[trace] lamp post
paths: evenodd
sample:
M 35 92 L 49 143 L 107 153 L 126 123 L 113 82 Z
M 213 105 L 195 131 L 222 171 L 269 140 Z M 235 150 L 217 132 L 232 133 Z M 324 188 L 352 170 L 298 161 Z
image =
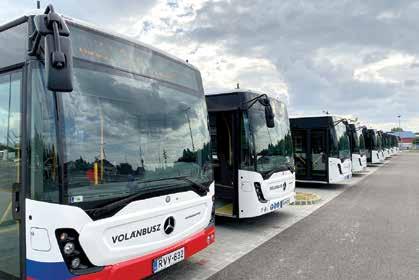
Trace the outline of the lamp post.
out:
M 400 122 L 401 115 L 396 116 L 398 117 L 398 121 L 399 125 L 398 128 L 399 126 L 399 131 L 401 131 L 401 120 Z

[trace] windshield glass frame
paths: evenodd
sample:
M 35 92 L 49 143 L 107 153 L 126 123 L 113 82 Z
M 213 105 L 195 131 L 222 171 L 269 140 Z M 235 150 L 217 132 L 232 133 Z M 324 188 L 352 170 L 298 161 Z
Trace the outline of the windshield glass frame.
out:
M 258 102 L 243 112 L 242 117 L 246 119 L 242 123 L 247 124 L 248 133 L 241 133 L 241 138 L 248 134 L 251 138 L 251 148 L 253 155 L 253 160 L 250 167 L 241 159 L 241 164 L 242 168 L 247 169 L 253 168 L 253 170 L 263 175 L 268 174 L 274 171 L 287 171 L 294 169 L 293 145 L 287 107 L 284 102 L 271 98 L 270 101 L 274 115 L 275 126 L 269 129 L 266 124 L 265 113 L 265 107 Z M 242 139 L 241 143 L 247 142 Z
M 349 136 L 347 130 L 347 126 L 342 122 L 333 118 L 334 124 L 329 129 L 331 136 L 330 150 L 330 154 L 332 157 L 336 157 L 342 160 L 351 158 L 350 141 Z
M 212 170 L 210 167 L 210 139 L 207 124 L 207 113 L 205 99 L 202 87 L 200 91 L 195 91 L 176 85 L 171 82 L 163 82 L 159 80 L 147 78 L 137 75 L 79 59 L 74 59 L 75 72 L 80 71 L 80 68 L 87 69 L 99 67 L 107 74 L 118 72 L 119 78 L 124 76 L 128 79 L 134 77 L 142 80 L 147 79 L 154 83 L 158 82 L 162 88 L 176 88 L 178 94 L 182 92 L 192 97 L 200 104 L 196 110 L 195 107 L 188 106 L 189 117 L 185 115 L 185 120 L 182 126 L 187 128 L 188 134 L 193 130 L 196 132 L 190 141 L 182 141 L 185 143 L 190 143 L 191 149 L 184 148 L 183 155 L 177 158 L 179 162 L 189 162 L 191 157 L 195 160 L 200 160 L 200 172 L 205 175 L 203 180 L 197 180 L 197 184 L 208 185 L 213 182 Z M 53 160 L 49 160 L 50 164 L 55 166 L 51 182 L 50 193 L 44 197 L 40 196 L 40 192 L 35 190 L 34 186 L 31 187 L 32 193 L 32 198 L 43 201 L 74 205 L 86 209 L 97 207 L 98 203 L 132 194 L 135 189 L 131 183 L 126 181 L 127 191 L 123 192 L 119 191 L 115 192 L 111 192 L 109 197 L 100 195 L 101 199 L 93 199 L 89 201 L 84 194 L 83 199 L 72 191 L 71 182 L 69 179 L 68 162 L 66 162 L 68 146 L 69 145 L 65 143 L 59 143 L 57 134 L 65 134 L 65 126 L 63 121 L 50 126 L 48 129 L 56 129 L 60 127 L 61 131 L 55 132 L 51 140 L 54 143 L 49 150 L 54 152 Z M 46 90 L 45 88 L 39 89 L 39 84 L 46 84 L 41 81 L 38 84 L 38 89 L 32 88 L 32 91 L 44 91 L 40 94 L 48 97 L 49 102 L 43 103 L 47 106 L 52 108 L 54 104 L 54 96 L 57 97 L 57 106 L 62 112 L 57 115 L 61 116 L 61 120 L 65 120 L 65 113 L 68 106 L 65 100 L 70 96 L 75 98 L 75 92 L 69 93 L 59 93 L 55 94 Z M 32 81 L 32 84 L 36 84 L 34 75 L 40 79 L 44 78 L 43 64 L 38 61 L 33 61 L 29 77 Z M 169 187 L 175 185 L 179 185 L 179 189 L 185 191 L 186 180 L 172 180 L 169 182 L 163 182 Z M 59 165 L 61 159 L 65 166 L 62 178 L 58 178 L 61 173 L 57 171 L 61 168 Z M 199 111 L 199 123 L 194 124 L 197 109 Z M 155 105 L 153 107 L 155 111 L 160 113 L 161 108 Z M 63 138 L 63 142 L 70 139 L 68 135 Z M 55 110 L 47 109 L 52 111 L 51 115 L 58 114 Z M 197 134 L 204 140 L 195 139 Z M 143 185 L 149 187 L 151 182 Z M 168 174 L 167 177 L 175 177 L 175 176 Z M 197 128 L 202 133 L 196 133 Z M 37 177 L 33 172 L 31 177 Z M 46 172 L 42 170 L 38 175 Z M 176 143 L 183 142 L 178 140 Z M 160 181 L 159 186 L 163 185 Z M 33 178 L 33 182 L 37 181 Z M 34 139 L 32 136 L 32 143 Z M 103 168 L 100 170 L 107 170 Z

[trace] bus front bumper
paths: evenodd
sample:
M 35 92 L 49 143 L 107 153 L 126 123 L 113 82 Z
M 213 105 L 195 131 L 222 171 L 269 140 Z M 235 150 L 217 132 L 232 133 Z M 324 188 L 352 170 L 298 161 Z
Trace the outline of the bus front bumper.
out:
M 131 260 L 106 267 L 100 272 L 83 276 L 76 277 L 77 280 L 97 280 L 101 279 L 114 280 L 120 279 L 129 280 L 136 280 L 145 278 L 153 274 L 152 268 L 153 264 L 153 260 L 159 257 L 181 248 L 185 247 L 185 260 L 213 243 L 215 239 L 215 227 L 212 226 L 176 244 L 172 246 L 136 259 Z

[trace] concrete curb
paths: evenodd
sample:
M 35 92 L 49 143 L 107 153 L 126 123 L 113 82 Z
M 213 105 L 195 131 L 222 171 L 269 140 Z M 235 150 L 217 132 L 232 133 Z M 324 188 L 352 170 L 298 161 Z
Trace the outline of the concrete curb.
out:
M 316 194 L 310 193 L 297 192 L 296 196 L 296 200 L 293 204 L 292 202 L 291 205 L 312 205 L 317 203 L 321 201 L 321 197 L 320 196 Z

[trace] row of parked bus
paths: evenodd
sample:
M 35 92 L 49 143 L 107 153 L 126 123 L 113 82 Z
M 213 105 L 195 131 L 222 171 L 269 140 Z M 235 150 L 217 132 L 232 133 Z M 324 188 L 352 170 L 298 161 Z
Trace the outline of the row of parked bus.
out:
M 294 154 L 296 170 L 296 177 L 298 181 L 306 182 L 337 183 L 351 178 L 353 173 L 358 173 L 364 171 L 367 167 L 367 163 L 376 164 L 383 163 L 385 159 L 399 152 L 399 140 L 397 136 L 358 125 L 352 121 L 344 118 L 333 116 L 321 116 L 319 117 L 310 117 L 294 118 L 290 119 L 293 140 Z
M 375 130 L 358 127 L 344 119 L 331 116 L 289 119 L 285 104 L 260 93 L 238 89 L 231 91 L 204 94 L 201 75 L 198 69 L 170 55 L 125 37 L 100 30 L 85 23 L 58 15 L 51 5 L 44 12 L 25 15 L 0 27 L 0 248 L 1 254 L 0 279 L 139 279 L 156 273 L 195 254 L 215 241 L 214 215 L 240 218 L 251 218 L 280 209 L 295 201 L 295 180 L 334 183 L 351 177 L 351 172 L 362 172 L 368 162 L 376 163 L 397 152 L 397 139 Z

